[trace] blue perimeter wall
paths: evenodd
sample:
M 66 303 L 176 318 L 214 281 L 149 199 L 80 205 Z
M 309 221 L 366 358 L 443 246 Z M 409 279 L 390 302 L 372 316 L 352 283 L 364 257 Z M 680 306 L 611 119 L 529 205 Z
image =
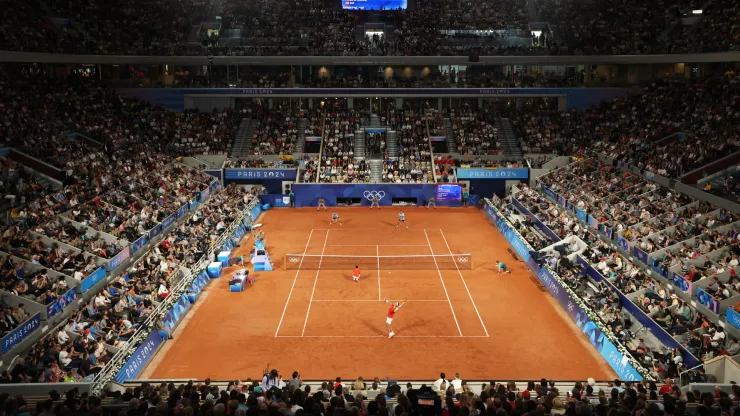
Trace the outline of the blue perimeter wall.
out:
M 185 95 L 194 96 L 202 95 L 219 96 L 239 95 L 248 98 L 284 98 L 318 94 L 324 96 L 343 96 L 351 94 L 364 94 L 375 97 L 379 93 L 425 97 L 442 97 L 461 94 L 484 97 L 521 95 L 525 96 L 562 95 L 567 96 L 567 109 L 580 109 L 593 105 L 612 100 L 617 97 L 640 92 L 641 88 L 629 87 L 619 88 L 500 88 L 492 89 L 470 88 L 407 88 L 385 89 L 363 88 L 271 88 L 261 89 L 218 88 L 125 88 L 117 90 L 119 94 L 155 104 L 164 106 L 167 110 L 184 111 Z
M 417 205 L 425 205 L 431 196 L 435 196 L 436 190 L 436 184 L 293 184 L 292 188 L 296 196 L 296 207 L 317 207 L 320 196 L 324 198 L 327 206 L 336 206 L 338 198 L 362 198 L 362 206 L 370 206 L 373 194 L 377 195 L 381 206 L 392 206 L 392 198 L 417 198 Z M 437 206 L 461 206 L 461 201 L 437 201 Z

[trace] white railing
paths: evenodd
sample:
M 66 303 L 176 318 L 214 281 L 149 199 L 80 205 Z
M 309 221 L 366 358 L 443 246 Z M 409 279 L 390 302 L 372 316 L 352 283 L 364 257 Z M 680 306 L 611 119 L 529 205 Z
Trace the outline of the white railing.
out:
M 223 245 L 230 238 L 246 216 L 260 202 L 256 197 L 240 214 L 237 218 L 199 260 L 189 270 L 179 277 L 178 283 L 171 289 L 169 294 L 155 309 L 133 334 L 126 346 L 117 352 L 98 374 L 93 381 L 93 393 L 97 394 L 101 392 L 105 385 L 112 380 L 120 369 L 134 353 L 136 349 L 149 335 L 153 331 L 157 330 L 156 325 L 157 321 L 167 313 L 187 290 L 197 275 L 207 267 L 208 263 L 216 254 L 215 250 Z M 201 204 L 200 210 L 206 205 Z

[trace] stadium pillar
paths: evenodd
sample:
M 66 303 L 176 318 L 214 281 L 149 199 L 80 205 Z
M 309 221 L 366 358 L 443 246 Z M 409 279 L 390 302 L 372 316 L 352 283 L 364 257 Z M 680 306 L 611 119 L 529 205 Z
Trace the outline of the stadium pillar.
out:
M 441 110 L 443 109 L 443 100 L 440 96 L 440 98 L 438 98 L 438 109 Z
M 347 98 L 347 108 L 349 109 L 353 109 L 354 107 L 354 102 L 353 98 L 349 97 L 351 98 Z
M 559 112 L 563 112 L 567 111 L 567 97 L 563 96 L 559 96 L 561 97 L 558 97 L 558 110 Z
M 522 108 L 522 99 L 521 97 L 517 97 L 515 103 L 515 107 L 517 110 L 521 110 Z
M 399 109 L 403 108 L 403 98 L 396 98 L 395 101 L 395 105 L 397 109 Z
M 268 109 L 272 110 L 273 108 L 273 99 L 269 98 L 271 99 L 268 99 Z

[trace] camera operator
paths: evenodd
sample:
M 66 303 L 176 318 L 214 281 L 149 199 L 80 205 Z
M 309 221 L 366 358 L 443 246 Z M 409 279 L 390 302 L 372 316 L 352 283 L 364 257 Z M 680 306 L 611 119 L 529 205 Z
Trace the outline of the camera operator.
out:
M 438 393 L 434 391 L 431 387 L 424 385 L 419 389 L 408 389 L 407 394 L 410 403 L 409 416 L 441 416 L 442 412 L 442 404 L 441 399 Z

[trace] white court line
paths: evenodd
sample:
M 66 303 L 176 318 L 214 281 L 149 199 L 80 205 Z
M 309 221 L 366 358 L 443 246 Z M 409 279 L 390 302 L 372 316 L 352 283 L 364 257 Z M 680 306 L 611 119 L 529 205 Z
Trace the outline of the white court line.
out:
M 489 334 L 476 305 L 475 301 L 473 299 L 468 287 L 462 274 L 458 266 L 456 261 L 454 261 L 454 256 L 444 234 L 440 228 L 440 232 L 451 256 L 453 256 L 453 261 L 460 277 L 463 283 L 467 293 L 474 307 L 476 313 L 487 337 L 489 336 Z
M 440 279 L 449 305 L 451 309 L 459 334 L 460 338 L 463 336 L 451 302 L 440 270 L 436 261 L 436 257 L 434 257 L 434 253 L 427 233 L 425 228 L 424 233 L 430 250 Z
M 366 227 L 350 228 L 352 227 L 332 228 L 313 228 L 314 231 L 331 230 L 339 231 L 360 230 L 388 230 L 391 228 L 395 229 L 395 227 L 390 226 L 386 227 L 373 227 L 375 228 Z M 409 227 L 409 230 L 441 230 L 438 228 L 419 228 Z
M 316 286 L 318 279 L 320 271 L 321 263 L 323 259 L 323 255 L 326 247 L 326 243 L 328 239 L 329 229 L 327 229 L 326 235 L 323 247 L 322 246 L 322 251 L 318 266 L 316 272 L 315 279 L 308 308 L 306 314 L 303 327 L 301 337 L 305 332 L 305 331 L 314 295 Z
M 313 299 L 313 302 L 385 302 L 381 299 L 376 300 L 374 299 L 351 299 L 347 300 L 341 299 Z M 447 302 L 447 299 L 438 299 L 440 300 L 430 299 L 411 300 L 395 299 L 396 300 L 388 299 L 389 302 L 401 301 L 414 302 Z
M 348 247 L 376 247 L 380 246 L 387 247 L 425 247 L 428 246 L 424 244 L 416 245 L 397 245 L 393 244 L 387 245 L 388 244 L 378 245 L 363 245 L 343 244 L 335 244 L 331 245 L 327 245 L 327 247 L 343 247 L 341 246 Z
M 379 247 L 380 246 L 376 245 L 376 249 L 377 261 L 377 265 L 378 285 L 378 300 L 382 300 L 381 293 L 380 268 Z
M 290 335 L 281 335 L 276 338 L 386 338 L 387 340 L 388 337 L 384 335 L 310 335 L 306 336 Z M 455 339 L 464 338 L 486 338 L 486 336 L 471 336 L 449 335 L 395 335 L 394 338 L 457 338 Z
M 302 263 L 306 253 L 312 236 L 313 230 L 311 230 L 310 234 L 307 241 L 306 245 L 297 270 L 287 299 L 283 310 L 275 334 L 276 338 L 284 318 L 287 308 L 289 302 L 297 280 L 297 278 L 300 272 Z

